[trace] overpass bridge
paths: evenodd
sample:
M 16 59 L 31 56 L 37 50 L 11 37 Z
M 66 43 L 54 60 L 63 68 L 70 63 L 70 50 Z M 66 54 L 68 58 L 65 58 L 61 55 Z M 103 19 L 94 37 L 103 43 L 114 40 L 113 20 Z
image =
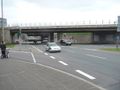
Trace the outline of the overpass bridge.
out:
M 98 25 L 63 25 L 47 26 L 20 26 L 22 27 L 18 26 L 13 26 L 5 28 L 10 31 L 10 35 L 11 35 L 13 39 L 14 34 L 20 31 L 20 32 L 25 33 L 29 35 L 36 36 L 42 36 L 44 39 L 44 36 L 48 36 L 49 37 L 49 41 L 54 41 L 54 39 L 55 35 L 53 34 L 57 34 L 57 40 L 61 39 L 62 34 L 65 33 L 75 33 L 84 32 L 88 32 L 92 33 L 90 39 L 91 37 L 91 43 L 114 43 L 115 40 L 114 39 L 118 33 L 117 32 L 117 25 L 115 24 L 102 24 Z
M 20 28 L 22 31 L 23 32 L 27 33 L 34 32 L 58 32 L 56 33 L 63 32 L 100 32 L 104 31 L 102 32 L 106 31 L 110 31 L 108 32 L 112 31 L 113 31 L 113 32 L 117 30 L 117 25 L 115 24 L 107 24 L 103 25 L 69 25 L 55 26 L 25 26 L 17 27 L 19 26 L 7 27 L 9 28 L 11 33 L 17 32 Z

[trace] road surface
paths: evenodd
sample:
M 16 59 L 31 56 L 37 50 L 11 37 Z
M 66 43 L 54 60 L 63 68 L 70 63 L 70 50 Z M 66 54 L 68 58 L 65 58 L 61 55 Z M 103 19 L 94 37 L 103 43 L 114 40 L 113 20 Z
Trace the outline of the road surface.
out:
M 11 77 L 6 79 L 6 83 L 7 81 L 8 83 L 12 81 L 12 79 L 10 79 L 15 72 L 15 82 L 21 83 L 20 84 L 20 86 L 15 83 L 14 88 L 20 87 L 22 82 L 27 82 L 27 84 L 23 85 L 22 84 L 23 88 L 26 88 L 26 86 L 30 86 L 36 90 L 38 90 L 39 86 L 43 87 L 43 88 L 39 90 L 56 90 L 56 88 L 58 88 L 57 90 L 99 90 L 105 88 L 103 89 L 112 90 L 120 90 L 120 59 L 120 53 L 114 53 L 102 51 L 98 50 L 98 48 L 109 47 L 114 47 L 114 45 L 80 45 L 66 46 L 62 46 L 62 50 L 61 53 L 51 53 L 45 52 L 45 46 L 43 45 L 20 45 L 22 46 L 18 46 L 10 51 L 10 55 L 9 60 L 3 61 L 2 59 L 0 62 L 4 64 L 1 66 L 0 64 L 0 67 L 3 67 L 3 65 L 9 62 L 12 67 L 11 66 L 10 68 L 8 64 L 8 70 L 12 70 L 13 72 L 13 73 L 7 72 L 5 72 L 9 74 L 1 74 L 0 77 L 5 77 L 9 76 Z M 4 66 L 3 71 L 5 67 L 6 66 Z M 41 82 L 39 81 L 43 81 L 43 83 Z M 30 87 L 28 88 L 26 89 L 30 89 Z M 5 83 L 4 80 L 3 83 Z M 14 68 L 17 67 L 16 69 Z M 60 73 L 59 75 L 57 74 Z M 3 89 L 6 90 L 8 89 Z M 13 90 L 15 89 L 10 89 Z

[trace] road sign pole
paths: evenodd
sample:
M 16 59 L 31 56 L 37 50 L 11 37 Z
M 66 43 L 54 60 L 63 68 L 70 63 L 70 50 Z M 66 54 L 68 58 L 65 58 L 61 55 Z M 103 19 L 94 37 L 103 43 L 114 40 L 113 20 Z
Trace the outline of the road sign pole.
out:
M 119 36 L 117 34 L 116 41 L 116 47 L 118 50 L 119 44 Z
M 3 0 L 1 0 L 1 18 L 2 18 L 1 22 L 2 34 L 2 41 L 4 41 L 4 26 L 3 13 Z

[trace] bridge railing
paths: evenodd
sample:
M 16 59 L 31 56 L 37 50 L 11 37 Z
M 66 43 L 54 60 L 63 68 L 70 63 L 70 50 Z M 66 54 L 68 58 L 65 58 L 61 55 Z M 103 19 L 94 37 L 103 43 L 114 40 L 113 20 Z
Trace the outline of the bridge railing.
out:
M 98 22 L 99 21 L 95 21 L 93 22 L 89 20 L 89 21 L 74 22 L 70 22 L 58 23 L 35 23 L 21 24 L 8 24 L 7 28 L 8 26 L 8 28 L 17 29 L 22 28 L 27 29 L 31 29 L 32 27 L 32 29 L 36 28 L 34 29 L 39 28 L 52 28 L 50 27 L 55 28 L 68 28 L 69 27 L 70 28 L 77 27 L 75 28 L 79 27 L 77 28 L 82 27 L 109 27 L 107 26 L 116 27 L 117 25 L 117 21 L 109 21 L 111 20 L 107 21 L 102 20 Z
M 72 22 L 73 21 L 69 22 L 43 22 L 29 23 L 22 23 L 12 24 L 8 24 L 8 26 L 24 26 L 22 27 L 29 26 L 63 26 L 66 25 L 64 26 L 71 25 L 99 25 L 112 24 L 117 24 L 117 21 L 105 20 L 101 20 L 97 21 L 96 19 L 96 21 L 88 20 L 87 21 L 83 20 L 84 21 L 80 21 Z
M 65 25 L 57 26 L 59 25 L 53 26 L 10 26 L 6 28 L 15 29 L 43 29 L 46 28 L 44 29 L 49 28 L 97 28 L 97 27 L 101 28 L 104 27 L 102 28 L 109 27 L 117 27 L 117 25 L 115 24 L 106 24 L 102 25 Z

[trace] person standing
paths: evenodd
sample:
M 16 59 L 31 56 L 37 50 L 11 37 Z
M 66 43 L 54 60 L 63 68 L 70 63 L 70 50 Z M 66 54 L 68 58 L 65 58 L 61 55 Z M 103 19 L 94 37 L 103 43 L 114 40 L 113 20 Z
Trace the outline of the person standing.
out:
M 4 41 L 2 41 L 0 45 L 2 57 L 5 58 L 6 56 L 5 51 L 6 53 L 6 45 Z

